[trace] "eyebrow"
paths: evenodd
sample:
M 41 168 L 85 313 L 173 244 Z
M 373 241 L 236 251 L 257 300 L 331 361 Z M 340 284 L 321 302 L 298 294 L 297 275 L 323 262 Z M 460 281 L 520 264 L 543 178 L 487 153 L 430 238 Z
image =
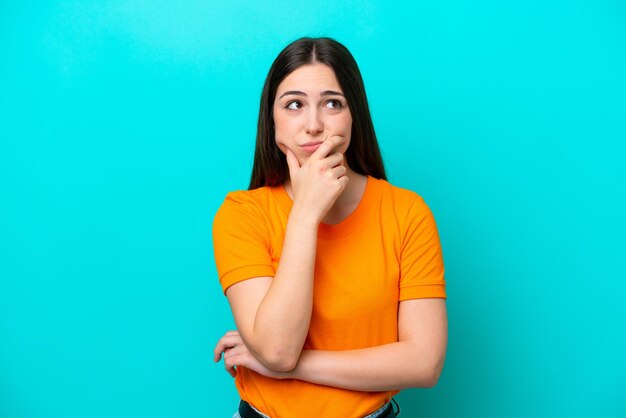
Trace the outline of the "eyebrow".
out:
M 280 99 L 285 96 L 290 95 L 302 96 L 306 97 L 308 95 L 307 94 L 301 91 L 293 90 L 285 92 L 278 98 Z M 320 96 L 333 96 L 333 95 L 345 97 L 341 92 L 330 90 L 326 90 L 322 92 L 321 91 Z

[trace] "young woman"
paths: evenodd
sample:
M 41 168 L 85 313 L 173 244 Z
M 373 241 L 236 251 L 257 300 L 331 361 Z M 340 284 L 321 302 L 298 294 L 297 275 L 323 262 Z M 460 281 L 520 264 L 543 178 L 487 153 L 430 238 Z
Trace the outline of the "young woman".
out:
M 276 58 L 266 79 L 261 99 L 254 164 L 249 190 L 229 193 L 216 215 L 213 227 L 214 250 L 219 278 L 234 315 L 237 330 L 226 333 L 215 346 L 215 362 L 224 355 L 225 368 L 233 377 L 242 400 L 237 417 L 301 418 L 392 417 L 397 415 L 389 401 L 402 388 L 434 386 L 443 368 L 447 342 L 444 269 L 438 234 L 433 217 L 420 195 L 391 185 L 387 182 L 360 72 L 352 55 L 344 46 L 329 38 L 302 38 L 287 46 Z

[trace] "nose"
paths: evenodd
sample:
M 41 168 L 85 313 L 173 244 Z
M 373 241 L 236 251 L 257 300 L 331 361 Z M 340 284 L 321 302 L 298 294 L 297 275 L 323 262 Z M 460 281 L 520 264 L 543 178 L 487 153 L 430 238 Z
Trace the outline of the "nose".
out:
M 310 135 L 314 135 L 318 134 L 322 132 L 324 128 L 323 122 L 321 118 L 320 112 L 314 107 L 311 107 L 309 112 L 308 112 L 305 129 L 306 133 Z

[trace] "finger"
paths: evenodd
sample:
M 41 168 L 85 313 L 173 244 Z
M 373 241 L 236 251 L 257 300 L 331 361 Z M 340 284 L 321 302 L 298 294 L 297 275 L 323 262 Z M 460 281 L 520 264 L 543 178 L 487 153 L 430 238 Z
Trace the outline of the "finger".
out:
M 343 190 L 344 189 L 346 188 L 349 182 L 349 178 L 345 175 L 342 175 L 344 176 L 338 178 L 338 179 L 340 182 Z
M 243 343 L 243 341 L 239 335 L 240 334 L 234 335 L 225 335 L 219 340 L 214 349 L 214 360 L 215 362 L 219 361 L 223 352 L 230 348 L 234 347 Z
M 232 356 L 227 359 L 225 359 L 225 370 L 233 377 L 237 376 L 236 375 L 236 368 L 239 364 L 237 356 Z
M 345 142 L 345 137 L 337 135 L 333 135 L 324 140 L 317 150 L 311 155 L 312 159 L 321 159 L 325 158 L 330 155 L 333 150 L 334 149 L 339 146 Z
M 220 345 L 233 345 L 239 343 L 243 341 L 239 333 L 237 332 L 229 332 L 224 335 L 220 339 L 217 344 Z
M 345 141 L 345 137 L 337 135 L 334 135 L 325 140 L 311 156 L 311 158 L 316 159 L 322 159 L 329 155 L 332 150 L 336 147 L 344 143 Z
M 286 154 L 286 158 L 290 175 L 291 176 L 289 177 L 293 179 L 298 170 L 299 170 L 300 166 L 299 162 L 296 157 L 290 149 L 287 149 Z
M 214 362 L 218 362 L 220 360 L 225 349 L 225 347 L 221 346 L 219 342 L 218 343 L 214 349 Z
M 346 167 L 342 165 L 339 165 L 329 170 L 329 174 L 330 174 L 332 178 L 334 178 L 338 179 L 344 176 L 346 176 L 345 175 L 347 171 Z
M 322 160 L 326 168 L 333 168 L 343 163 L 344 157 L 343 153 L 339 152 L 338 152 L 331 154 Z
M 224 360 L 227 361 L 238 355 L 243 351 L 245 346 L 241 345 L 240 345 L 235 346 L 235 347 L 228 349 L 224 352 Z
M 239 332 L 235 330 L 236 331 L 227 331 L 217 344 L 214 350 L 214 362 L 218 362 L 220 360 L 222 352 L 228 351 L 229 347 L 225 346 L 225 344 L 236 344 L 236 340 L 231 339 L 234 337 L 240 337 Z M 224 340 L 224 337 L 229 337 L 228 340 Z
M 225 369 L 232 377 L 235 377 L 236 375 L 236 371 L 234 363 L 233 365 L 226 366 Z
M 226 337 L 222 337 L 218 342 L 215 347 L 214 350 L 214 362 L 215 362 L 219 361 L 221 357 L 223 352 L 228 348 L 230 347 L 228 343 L 225 340 Z

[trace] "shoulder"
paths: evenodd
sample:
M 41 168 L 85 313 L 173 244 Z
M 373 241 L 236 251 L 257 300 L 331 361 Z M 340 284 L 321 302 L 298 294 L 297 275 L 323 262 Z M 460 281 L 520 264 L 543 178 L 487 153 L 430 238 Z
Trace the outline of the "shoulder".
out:
M 431 212 L 423 197 L 414 191 L 393 185 L 385 180 L 372 178 L 373 183 L 380 192 L 381 205 L 390 207 L 396 215 L 399 222 L 403 221 L 410 217 L 429 216 Z
M 226 196 L 223 204 L 246 205 L 261 205 L 269 199 L 271 194 L 271 187 L 261 187 L 256 189 L 250 190 L 238 190 L 229 192 Z
M 240 190 L 228 192 L 215 215 L 214 226 L 223 223 L 242 222 L 259 222 L 265 219 L 272 204 L 271 188 L 267 187 L 263 187 L 251 190 Z
M 228 192 L 218 210 L 218 214 L 227 211 L 243 211 L 248 210 L 261 209 L 268 206 L 271 200 L 271 188 L 267 187 L 261 187 L 253 190 L 239 190 Z

